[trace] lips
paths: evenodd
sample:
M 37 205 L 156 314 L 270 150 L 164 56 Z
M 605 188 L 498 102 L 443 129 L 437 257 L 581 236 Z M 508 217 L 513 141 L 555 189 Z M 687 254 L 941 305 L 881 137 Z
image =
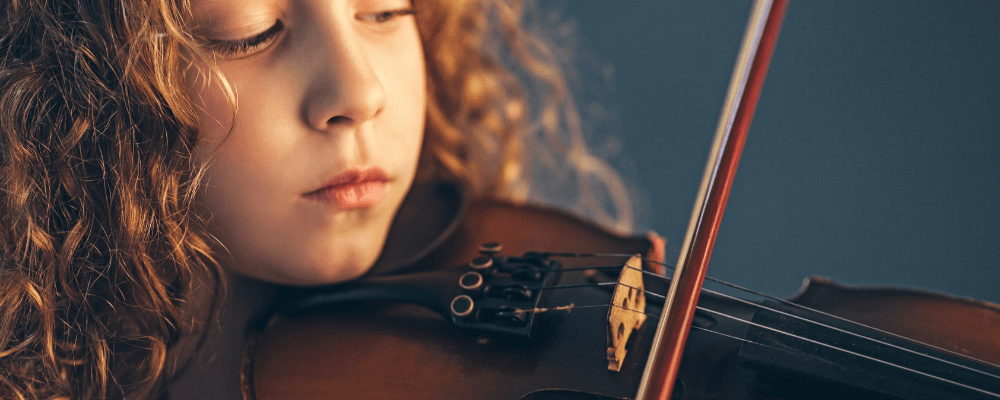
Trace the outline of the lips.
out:
M 305 194 L 304 196 L 313 200 L 325 202 L 332 205 L 341 211 L 369 208 L 373 207 L 385 197 L 386 187 L 389 177 L 383 170 L 377 167 L 371 167 L 362 169 L 352 169 L 344 172 L 331 179 L 324 187 Z

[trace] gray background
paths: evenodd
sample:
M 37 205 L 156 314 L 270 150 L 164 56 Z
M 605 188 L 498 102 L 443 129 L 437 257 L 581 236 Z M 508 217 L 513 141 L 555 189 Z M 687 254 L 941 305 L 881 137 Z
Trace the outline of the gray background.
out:
M 1000 63 L 1000 7 L 996 3 L 937 1 L 876 2 L 840 1 L 795 1 L 790 4 L 713 255 L 708 274 L 785 297 L 795 294 L 805 276 L 822 275 L 846 284 L 910 286 L 1000 302 L 1000 125 L 998 96 Z M 655 229 L 671 241 L 667 260 L 676 260 L 750 7 L 748 1 L 640 1 L 574 0 L 561 4 L 567 17 L 577 22 L 583 48 L 614 68 L 614 78 L 602 100 L 614 113 L 609 131 L 619 131 L 623 156 L 617 161 L 637 191 L 642 227 Z

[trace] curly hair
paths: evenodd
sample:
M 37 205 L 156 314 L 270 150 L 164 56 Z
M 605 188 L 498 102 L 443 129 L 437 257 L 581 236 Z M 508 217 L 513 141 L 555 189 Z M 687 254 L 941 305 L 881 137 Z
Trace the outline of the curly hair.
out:
M 221 277 L 202 221 L 192 210 L 202 171 L 192 156 L 197 137 L 196 118 L 182 83 L 182 43 L 164 36 L 163 31 L 180 29 L 180 10 L 163 2 L 119 2 L 110 0 L 14 1 L 0 6 L 5 21 L 0 26 L 0 89 L 0 264 L 0 398 L 146 398 L 162 384 L 168 349 L 180 336 L 200 330 L 184 303 L 197 285 L 219 286 Z
M 584 140 L 581 120 L 561 67 L 571 49 L 556 47 L 548 32 L 531 24 L 553 26 L 562 36 L 572 36 L 574 27 L 541 12 L 529 1 L 430 0 L 416 2 L 418 25 L 424 42 L 428 73 L 429 95 L 423 164 L 431 164 L 446 175 L 462 181 L 475 193 L 501 197 L 519 201 L 526 199 L 531 191 L 531 161 L 536 160 L 541 172 L 562 176 L 576 186 L 576 204 L 568 207 L 620 232 L 629 232 L 632 227 L 632 210 L 625 186 L 616 171 L 601 159 L 591 154 Z M 611 214 L 599 196 L 603 189 L 615 211 Z
M 205 57 L 189 25 L 189 0 L 11 0 L 0 3 L 0 220 L 0 398 L 31 399 L 149 398 L 162 391 L 175 371 L 172 352 L 182 339 L 204 339 L 225 285 L 222 271 L 213 254 L 213 241 L 195 201 L 205 167 L 193 155 L 199 139 L 197 115 L 183 79 L 192 57 Z M 523 199 L 526 192 L 525 147 L 542 140 L 584 174 L 597 174 L 612 192 L 622 193 L 616 176 L 588 154 L 579 132 L 579 121 L 552 49 L 521 26 L 527 8 L 522 0 L 424 0 L 414 2 L 428 70 L 428 103 L 426 133 L 419 174 L 422 179 L 455 178 L 475 194 Z M 546 92 L 538 111 L 532 113 L 526 78 L 534 79 Z M 618 213 L 628 216 L 627 202 L 615 202 Z M 582 199 L 590 179 L 579 178 Z M 560 134 L 569 130 L 568 144 Z

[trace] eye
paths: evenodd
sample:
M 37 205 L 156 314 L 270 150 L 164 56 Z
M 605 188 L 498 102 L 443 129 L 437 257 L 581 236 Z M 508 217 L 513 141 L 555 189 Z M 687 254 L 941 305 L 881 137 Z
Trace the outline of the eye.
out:
M 380 24 L 389 22 L 399 17 L 414 15 L 416 11 L 411 8 L 404 8 L 402 9 L 389 10 L 357 14 L 356 18 L 361 21 Z
M 277 20 L 274 25 L 262 32 L 248 38 L 231 40 L 211 39 L 205 39 L 205 45 L 212 51 L 226 58 L 238 58 L 250 55 L 271 43 L 284 29 L 284 25 L 281 20 Z

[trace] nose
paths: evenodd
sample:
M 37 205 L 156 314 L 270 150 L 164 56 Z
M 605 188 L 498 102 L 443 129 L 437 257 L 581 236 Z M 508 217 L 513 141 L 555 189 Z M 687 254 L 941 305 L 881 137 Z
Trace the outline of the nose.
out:
M 373 68 L 363 43 L 355 38 L 351 29 L 332 29 L 315 38 L 316 50 L 310 57 L 313 71 L 304 104 L 304 118 L 314 130 L 325 131 L 338 127 L 356 127 L 377 117 L 385 106 L 386 94 L 378 75 Z

